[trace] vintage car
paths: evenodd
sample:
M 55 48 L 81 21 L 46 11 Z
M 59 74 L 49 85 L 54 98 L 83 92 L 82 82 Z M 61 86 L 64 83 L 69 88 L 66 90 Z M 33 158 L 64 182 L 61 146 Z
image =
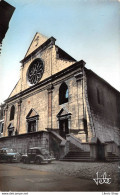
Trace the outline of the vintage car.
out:
M 15 162 L 20 162 L 21 158 L 21 155 L 13 149 L 7 148 L 1 148 L 0 151 L 0 162 L 10 162 L 8 163 Z
M 22 162 L 24 163 L 28 163 L 26 164 L 31 163 L 39 164 L 44 163 L 50 163 L 54 160 L 56 159 L 51 155 L 49 153 L 47 150 L 40 147 L 34 147 L 29 149 L 28 148 L 27 154 L 22 155 Z

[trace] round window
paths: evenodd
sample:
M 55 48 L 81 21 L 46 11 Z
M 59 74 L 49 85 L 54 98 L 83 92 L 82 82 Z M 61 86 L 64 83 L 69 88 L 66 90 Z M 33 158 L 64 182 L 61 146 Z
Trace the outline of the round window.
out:
M 38 83 L 42 76 L 43 75 L 44 67 L 43 63 L 41 59 L 35 59 L 31 64 L 28 70 L 28 82 L 29 80 L 30 84 L 34 84 Z

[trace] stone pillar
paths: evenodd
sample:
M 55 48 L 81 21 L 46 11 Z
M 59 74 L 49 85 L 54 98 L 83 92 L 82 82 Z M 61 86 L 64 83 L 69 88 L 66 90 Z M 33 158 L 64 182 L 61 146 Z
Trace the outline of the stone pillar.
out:
M 91 143 L 90 146 L 90 158 L 94 161 L 98 160 L 97 159 L 97 144 L 95 143 Z
M 84 128 L 84 120 L 83 122 L 84 114 L 84 105 L 83 101 L 84 103 L 83 98 L 83 72 L 82 71 L 80 72 L 75 75 L 74 75 L 76 79 L 77 85 L 77 99 L 78 113 L 78 129 L 79 129 L 83 130 Z
M 16 131 L 17 129 L 17 134 L 19 134 L 20 128 L 20 121 L 21 109 L 21 105 L 22 101 L 21 98 L 18 102 L 18 107 L 17 120 L 17 127 Z
M 52 98 L 53 88 L 54 88 L 52 84 L 50 85 L 49 85 L 47 89 L 48 91 L 48 128 L 51 128 L 52 130 Z
M 3 132 L 3 136 L 7 136 L 8 135 L 7 130 L 7 117 L 8 105 L 6 104 L 5 108 L 5 112 L 4 123 Z

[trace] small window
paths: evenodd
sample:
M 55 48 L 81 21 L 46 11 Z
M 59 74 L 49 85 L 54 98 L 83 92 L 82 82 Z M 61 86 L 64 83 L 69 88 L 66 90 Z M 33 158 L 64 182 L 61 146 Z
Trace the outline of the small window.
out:
M 103 105 L 104 105 L 103 94 L 102 90 L 97 88 L 97 98 L 98 104 Z
M 36 154 L 42 154 L 40 150 L 37 149 L 36 152 Z
M 32 151 L 32 154 L 36 154 L 36 150 L 34 148 Z
M 3 129 L 4 123 L 0 122 L 0 133 L 3 133 Z
M 31 154 L 31 150 L 28 150 L 28 154 Z
M 13 120 L 14 120 L 15 111 L 15 107 L 14 104 L 11 108 L 10 115 L 10 121 Z
M 64 104 L 62 103 L 67 103 L 68 101 L 69 94 L 68 87 L 65 83 L 62 83 L 59 89 L 59 105 Z
M 3 133 L 4 123 L 2 123 L 2 126 L 1 133 Z
M 34 121 L 29 121 L 28 124 L 28 132 L 30 133 L 31 132 L 35 132 L 36 130 L 36 120 Z

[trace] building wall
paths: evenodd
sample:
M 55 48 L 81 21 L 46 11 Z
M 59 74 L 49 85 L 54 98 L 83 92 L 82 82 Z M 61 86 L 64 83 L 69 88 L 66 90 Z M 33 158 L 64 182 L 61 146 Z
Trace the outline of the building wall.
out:
M 108 141 L 112 141 L 114 140 L 119 146 L 120 142 L 119 144 L 120 136 L 119 138 L 120 132 L 120 112 L 118 108 L 119 106 L 120 96 L 119 92 L 118 92 L 93 73 L 87 71 L 87 78 L 88 94 L 88 98 L 91 110 L 93 120 L 96 133 L 96 135 L 100 140 L 102 142 Z M 98 93 L 97 91 L 98 89 L 99 91 Z
M 28 61 L 23 64 L 20 71 L 20 79 L 15 87 L 9 97 L 11 97 L 22 91 L 31 87 L 27 79 L 27 73 L 30 65 L 36 58 L 40 58 L 43 61 L 44 65 L 44 72 L 42 77 L 40 81 L 38 82 L 40 82 L 51 76 L 56 73 L 68 67 L 74 63 L 76 61 L 70 60 L 59 59 L 59 56 L 57 54 L 57 50 L 55 45 L 50 45 L 43 50 L 38 51 L 34 56 L 31 56 Z M 30 50 L 31 52 L 32 46 L 34 49 L 34 43 L 33 46 L 31 45 Z
M 27 123 L 26 118 L 31 109 L 34 109 L 39 116 L 37 132 L 38 131 L 46 130 L 46 128 L 59 129 L 59 121 L 57 117 L 57 115 L 61 110 L 62 108 L 66 110 L 67 110 L 68 113 L 72 113 L 69 121 L 69 125 L 70 133 L 75 133 L 76 136 L 84 142 L 86 141 L 86 135 L 84 129 L 84 124 L 83 120 L 85 117 L 85 112 L 88 115 L 86 105 L 84 100 L 83 99 L 83 87 L 82 80 L 77 81 L 76 77 L 75 75 L 82 70 L 80 68 L 62 77 L 58 78 L 53 82 L 52 83 L 53 88 L 49 94 L 49 86 L 52 84 L 50 83 L 36 90 L 34 90 L 21 98 L 20 111 L 18 109 L 18 105 L 19 99 L 17 99 L 13 102 L 8 103 L 7 114 L 7 119 L 6 123 L 5 136 L 9 135 L 8 134 L 8 130 L 7 129 L 10 123 L 12 123 L 14 127 L 15 131 L 17 129 L 18 131 L 18 116 L 20 113 L 19 134 L 22 134 L 27 133 Z M 59 105 L 59 89 L 61 85 L 64 81 L 67 85 L 68 87 L 69 95 L 68 102 L 61 105 Z M 13 121 L 10 121 L 10 111 L 11 107 L 14 103 L 15 107 L 15 117 Z M 90 127 L 89 129 L 89 124 L 90 122 L 88 117 L 87 116 L 88 129 L 88 133 L 89 141 L 91 140 L 92 134 Z M 82 134 L 77 134 L 79 133 L 75 130 L 82 130 Z

